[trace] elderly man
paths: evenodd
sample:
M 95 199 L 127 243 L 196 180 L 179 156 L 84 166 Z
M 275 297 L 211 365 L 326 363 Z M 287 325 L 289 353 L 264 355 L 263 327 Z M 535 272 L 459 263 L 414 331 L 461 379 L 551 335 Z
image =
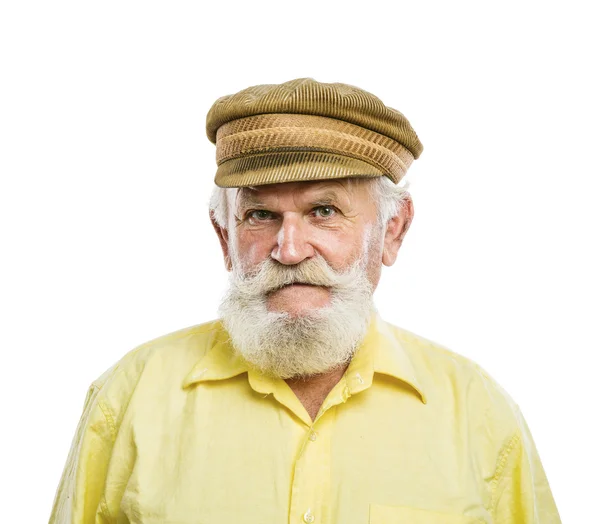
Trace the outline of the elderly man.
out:
M 372 295 L 380 279 L 382 264 L 393 265 L 414 213 L 411 198 L 400 181 L 423 147 L 407 119 L 368 92 L 349 85 L 320 83 L 307 77 L 276 85 L 258 85 L 217 100 L 207 115 L 207 135 L 216 144 L 218 168 L 210 215 L 232 278 L 217 320 L 185 329 L 138 346 L 91 384 L 49 521 L 65 523 L 178 523 L 469 524 L 551 524 L 561 522 L 536 447 L 518 405 L 482 368 L 469 359 L 382 320 L 373 307 Z

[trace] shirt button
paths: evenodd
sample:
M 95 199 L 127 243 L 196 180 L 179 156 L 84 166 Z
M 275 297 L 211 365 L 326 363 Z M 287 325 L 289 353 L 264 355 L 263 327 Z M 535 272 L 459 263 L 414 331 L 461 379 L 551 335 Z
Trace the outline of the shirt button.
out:
M 313 430 L 311 430 L 309 434 L 309 440 L 314 442 L 317 438 L 317 435 L 315 431 Z
M 310 507 L 303 516 L 303 521 L 307 524 L 311 524 L 314 522 L 315 518 L 313 514 L 311 512 Z

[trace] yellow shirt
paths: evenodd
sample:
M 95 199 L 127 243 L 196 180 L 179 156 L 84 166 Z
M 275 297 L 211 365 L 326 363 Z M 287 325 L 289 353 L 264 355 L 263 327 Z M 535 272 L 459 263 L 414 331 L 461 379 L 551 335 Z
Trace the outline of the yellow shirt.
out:
M 478 364 L 447 349 L 387 323 L 375 314 L 368 334 L 339 383 L 331 390 L 314 422 L 288 385 L 281 379 L 271 380 L 252 370 L 233 351 L 220 321 L 184 329 L 147 343 L 131 351 L 90 386 L 84 408 L 54 502 L 50 523 L 347 524 L 518 524 L 553 524 L 561 522 L 536 448 L 518 405 Z

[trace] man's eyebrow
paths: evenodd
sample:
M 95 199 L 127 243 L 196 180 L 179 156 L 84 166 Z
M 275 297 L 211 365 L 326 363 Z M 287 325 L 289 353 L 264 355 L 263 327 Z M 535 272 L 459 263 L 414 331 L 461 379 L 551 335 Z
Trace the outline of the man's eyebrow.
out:
M 242 210 L 250 208 L 268 208 L 268 206 L 254 191 L 240 191 L 237 196 L 236 203 L 236 210 Z M 307 201 L 312 205 L 332 205 L 336 204 L 340 205 L 343 199 L 339 193 L 330 189 L 325 189 L 327 190 L 316 191 L 314 195 L 308 196 Z
M 340 196 L 336 192 L 329 190 L 317 195 L 313 198 L 310 199 L 312 203 L 319 204 L 334 204 L 340 202 Z
M 236 205 L 238 209 L 243 209 L 251 207 L 266 207 L 264 203 L 259 200 L 252 192 L 240 191 L 237 197 L 237 203 Z

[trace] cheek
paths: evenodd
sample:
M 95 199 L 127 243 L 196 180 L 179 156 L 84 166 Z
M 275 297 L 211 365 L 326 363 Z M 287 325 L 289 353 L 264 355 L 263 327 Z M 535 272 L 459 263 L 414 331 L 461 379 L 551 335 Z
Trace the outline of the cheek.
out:
M 363 244 L 362 237 L 351 231 L 344 232 L 318 231 L 313 236 L 313 245 L 317 250 L 335 270 L 342 270 L 361 256 L 363 252 Z
M 255 234 L 247 232 L 240 232 L 235 239 L 237 247 L 237 253 L 243 267 L 246 269 L 252 268 L 269 257 L 274 245 L 272 238 L 268 235 Z

